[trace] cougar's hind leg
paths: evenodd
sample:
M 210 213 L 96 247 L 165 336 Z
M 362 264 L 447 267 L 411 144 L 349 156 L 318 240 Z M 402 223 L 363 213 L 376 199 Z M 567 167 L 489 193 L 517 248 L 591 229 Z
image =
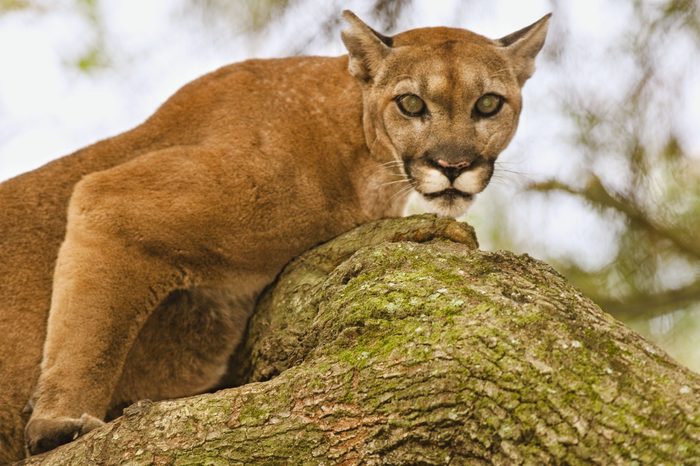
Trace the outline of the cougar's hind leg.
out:
M 25 440 L 31 453 L 42 452 L 66 442 L 99 425 L 104 418 L 132 344 L 151 313 L 172 290 L 186 286 L 188 273 L 167 253 L 176 248 L 178 236 L 160 236 L 152 225 L 159 220 L 154 211 L 158 210 L 162 218 L 169 218 L 165 196 L 174 195 L 167 186 L 157 189 L 148 181 L 167 175 L 168 167 L 151 164 L 142 167 L 140 159 L 118 167 L 90 175 L 76 186 L 69 207 L 66 235 L 59 252 L 55 268 L 51 302 L 39 380 L 33 396 L 33 411 L 25 431 Z M 164 226 L 164 235 L 171 234 L 171 230 Z
M 162 365 L 155 359 L 142 358 L 141 370 L 123 372 L 126 362 L 144 326 L 163 300 L 177 290 L 229 290 L 227 284 L 236 284 L 236 296 L 246 296 L 272 280 L 277 269 L 274 259 L 262 261 L 259 252 L 246 247 L 252 239 L 241 232 L 259 230 L 254 194 L 243 189 L 259 174 L 240 161 L 232 164 L 228 149 L 186 146 L 153 152 L 108 170 L 89 175 L 76 186 L 69 207 L 66 238 L 59 252 L 54 278 L 52 299 L 40 378 L 35 395 L 34 411 L 24 433 L 31 452 L 42 451 L 64 442 L 94 426 L 92 419 L 102 420 L 115 401 L 116 389 L 125 377 L 137 380 L 136 371 L 149 379 L 149 369 L 164 374 L 165 380 L 175 380 L 180 372 L 171 365 Z M 189 365 L 192 369 L 207 368 L 200 377 L 193 376 L 183 387 L 206 386 L 218 359 L 209 366 L 205 357 L 194 357 Z M 168 332 L 178 332 L 180 327 L 164 325 L 153 339 L 177 342 Z M 192 332 L 202 337 L 201 346 L 217 341 L 216 332 Z M 128 395 L 138 396 L 146 390 L 137 387 Z M 179 364 L 184 368 L 188 365 L 185 351 Z M 208 356 L 219 353 L 213 350 L 201 353 Z
M 179 272 L 159 264 L 122 244 L 116 238 L 102 237 L 98 239 L 86 232 L 69 232 L 59 254 L 41 372 L 35 395 L 33 413 L 27 428 L 28 445 L 32 453 L 48 450 L 96 427 L 104 417 L 131 344 L 152 311 L 169 290 L 177 286 L 182 277 Z

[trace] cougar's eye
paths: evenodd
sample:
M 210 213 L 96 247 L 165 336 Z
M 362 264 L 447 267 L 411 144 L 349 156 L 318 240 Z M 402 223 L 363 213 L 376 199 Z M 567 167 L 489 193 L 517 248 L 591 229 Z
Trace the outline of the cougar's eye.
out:
M 424 102 L 421 98 L 416 95 L 412 94 L 405 94 L 400 96 L 396 100 L 398 106 L 402 113 L 406 115 L 414 117 L 423 115 L 426 110 L 426 106 Z
M 489 117 L 494 115 L 500 111 L 503 104 L 504 99 L 500 96 L 495 94 L 485 94 L 478 99 L 475 105 L 475 112 L 480 116 L 485 117 Z

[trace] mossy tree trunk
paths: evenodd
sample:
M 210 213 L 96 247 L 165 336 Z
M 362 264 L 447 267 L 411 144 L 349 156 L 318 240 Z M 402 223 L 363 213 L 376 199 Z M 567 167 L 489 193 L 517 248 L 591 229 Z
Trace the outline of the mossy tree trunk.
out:
M 127 409 L 123 417 L 45 456 L 28 459 L 26 464 L 617 464 L 700 464 L 700 376 L 673 363 L 663 352 L 610 317 L 572 287 L 550 267 L 526 256 L 478 251 L 471 228 L 451 220 L 422 216 L 368 224 L 309 252 L 292 262 L 260 301 L 247 338 L 234 363 L 238 370 L 230 378 L 246 384 L 217 393 L 158 403 L 142 402 Z

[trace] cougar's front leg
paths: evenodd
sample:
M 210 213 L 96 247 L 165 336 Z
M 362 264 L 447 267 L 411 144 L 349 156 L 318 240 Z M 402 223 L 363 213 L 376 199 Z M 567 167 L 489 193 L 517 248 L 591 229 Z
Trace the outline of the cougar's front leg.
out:
M 100 191 L 95 189 L 95 182 L 77 186 L 70 206 L 66 237 L 60 250 L 55 269 L 53 291 L 40 377 L 33 398 L 33 412 L 26 429 L 27 446 L 32 454 L 49 450 L 101 425 L 130 348 L 149 315 L 171 290 L 183 286 L 184 274 L 155 250 L 154 238 L 140 240 L 137 228 L 129 223 L 128 206 L 117 207 L 108 200 L 97 201 Z

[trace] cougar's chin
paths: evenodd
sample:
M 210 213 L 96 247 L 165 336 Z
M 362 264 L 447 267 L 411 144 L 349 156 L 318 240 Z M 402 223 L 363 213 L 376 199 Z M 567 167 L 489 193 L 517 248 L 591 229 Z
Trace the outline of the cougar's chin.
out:
M 458 217 L 466 213 L 473 202 L 475 195 L 458 190 L 454 188 L 449 188 L 441 191 L 426 193 L 420 193 L 421 202 L 425 210 L 442 216 L 453 217 Z

